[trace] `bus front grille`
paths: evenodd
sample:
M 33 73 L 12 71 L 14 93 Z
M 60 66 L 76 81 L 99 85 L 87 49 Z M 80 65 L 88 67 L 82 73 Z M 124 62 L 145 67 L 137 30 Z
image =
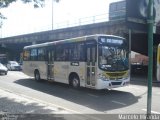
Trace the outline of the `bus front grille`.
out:
M 111 82 L 111 83 L 113 86 L 116 85 L 121 85 L 122 82 Z
M 114 77 L 123 76 L 127 73 L 125 72 L 115 72 L 111 73 L 113 72 L 109 73 L 109 72 L 105 74 L 109 75 L 110 77 Z

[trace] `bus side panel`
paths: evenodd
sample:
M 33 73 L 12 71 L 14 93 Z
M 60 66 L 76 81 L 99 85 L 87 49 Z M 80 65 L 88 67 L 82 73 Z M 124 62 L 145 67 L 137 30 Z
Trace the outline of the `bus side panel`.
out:
M 29 61 L 23 61 L 23 66 L 22 67 L 23 73 L 24 73 L 29 76 L 34 77 L 34 71 L 33 71 L 31 66 L 29 65 L 33 62 Z
M 70 73 L 76 73 L 78 76 L 80 80 L 80 86 L 85 87 L 86 73 L 86 63 L 84 62 L 70 62 L 69 74 L 70 76 Z
M 23 72 L 28 75 L 32 77 L 34 77 L 34 71 L 37 69 L 39 71 L 41 79 L 47 79 L 47 66 L 46 62 L 42 61 L 24 61 L 23 64 Z
M 85 87 L 85 78 L 86 78 L 85 74 L 86 76 L 85 72 L 86 74 L 85 67 L 86 69 L 85 64 L 85 62 L 54 62 L 54 77 L 56 82 L 64 83 L 69 84 L 69 75 L 72 73 L 76 73 L 78 76 L 80 80 L 80 85 L 84 87 Z
M 56 79 L 53 79 L 57 82 L 65 83 L 68 84 L 68 74 L 69 66 L 69 62 L 61 62 L 63 61 L 59 62 L 55 61 L 54 64 L 54 78 Z

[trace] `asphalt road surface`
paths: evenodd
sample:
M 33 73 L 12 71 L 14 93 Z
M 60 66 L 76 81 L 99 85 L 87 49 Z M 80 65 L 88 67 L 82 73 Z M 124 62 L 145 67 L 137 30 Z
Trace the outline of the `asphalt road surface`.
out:
M 147 104 L 147 87 L 145 83 L 144 84 L 145 78 L 141 77 L 142 76 L 136 77 L 131 77 L 131 83 L 129 86 L 115 89 L 107 91 L 103 90 L 100 91 L 83 88 L 77 89 L 79 90 L 73 89 L 67 85 L 58 83 L 45 81 L 41 82 L 37 82 L 32 78 L 18 71 L 9 71 L 7 75 L 0 75 L 0 112 L 7 112 L 16 114 L 23 113 L 23 114 L 34 113 L 41 114 L 39 113 L 48 114 L 52 114 L 56 113 L 63 114 L 81 114 L 90 115 L 94 118 L 100 118 L 95 115 L 100 114 L 146 114 Z M 160 114 L 159 100 L 160 100 L 160 86 L 154 87 L 153 85 L 152 100 L 152 114 Z M 144 79 L 143 81 L 142 83 L 142 79 Z

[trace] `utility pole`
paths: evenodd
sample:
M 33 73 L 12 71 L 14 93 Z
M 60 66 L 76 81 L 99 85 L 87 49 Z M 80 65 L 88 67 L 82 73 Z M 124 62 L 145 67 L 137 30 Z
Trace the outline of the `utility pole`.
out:
M 153 0 L 149 0 L 148 9 L 148 15 L 147 19 L 148 29 L 148 54 L 149 58 L 148 71 L 148 88 L 147 103 L 147 120 L 150 120 L 151 111 L 152 95 L 152 86 L 153 70 L 153 22 L 154 24 L 153 17 Z
M 51 12 L 52 16 L 51 15 L 52 19 L 52 31 L 53 29 L 53 24 L 54 24 L 53 20 L 53 16 L 54 12 L 53 14 L 54 10 L 54 2 L 58 3 L 60 0 L 52 0 L 52 14 Z
M 52 0 L 52 14 L 51 12 L 52 16 L 51 15 L 52 18 L 52 31 L 53 29 L 53 8 L 54 0 Z

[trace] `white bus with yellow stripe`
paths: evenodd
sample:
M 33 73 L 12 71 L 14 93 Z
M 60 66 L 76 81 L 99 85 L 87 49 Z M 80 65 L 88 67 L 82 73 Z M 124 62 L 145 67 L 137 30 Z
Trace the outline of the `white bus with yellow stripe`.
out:
M 129 72 L 129 56 L 128 45 L 126 39 L 122 38 L 122 37 L 110 35 L 97 34 L 95 35 L 85 36 L 81 37 L 62 40 L 33 45 L 28 46 L 24 47 L 23 58 L 23 72 L 30 76 L 35 77 L 35 80 L 38 81 L 42 79 L 54 81 L 72 85 L 75 88 L 81 87 L 85 87 L 95 89 L 108 89 L 125 86 L 129 84 L 130 80 Z

